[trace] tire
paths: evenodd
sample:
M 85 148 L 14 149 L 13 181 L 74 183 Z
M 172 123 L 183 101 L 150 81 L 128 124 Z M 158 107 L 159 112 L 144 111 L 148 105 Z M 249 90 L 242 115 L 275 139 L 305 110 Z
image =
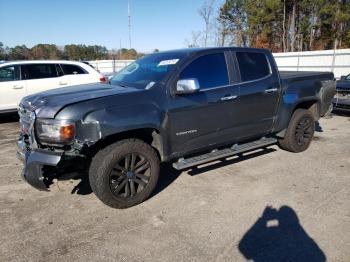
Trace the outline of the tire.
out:
M 96 196 L 105 204 L 114 208 L 127 208 L 139 204 L 148 198 L 154 189 L 158 180 L 160 163 L 158 155 L 151 146 L 138 139 L 126 139 L 113 144 L 105 148 L 97 153 L 92 160 L 89 171 L 89 178 L 91 187 Z
M 283 149 L 292 152 L 298 153 L 306 150 L 309 146 L 313 138 L 314 133 L 315 129 L 315 124 L 313 114 L 309 110 L 303 109 L 297 109 L 293 114 L 290 121 L 284 138 L 279 140 L 279 146 Z

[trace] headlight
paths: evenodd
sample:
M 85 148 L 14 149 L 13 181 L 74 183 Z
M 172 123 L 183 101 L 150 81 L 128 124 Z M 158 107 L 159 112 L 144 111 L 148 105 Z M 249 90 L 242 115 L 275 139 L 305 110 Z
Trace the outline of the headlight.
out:
M 36 135 L 40 142 L 53 143 L 64 144 L 68 143 L 74 139 L 76 131 L 74 122 L 67 120 L 62 120 L 42 119 L 37 119 L 35 127 Z

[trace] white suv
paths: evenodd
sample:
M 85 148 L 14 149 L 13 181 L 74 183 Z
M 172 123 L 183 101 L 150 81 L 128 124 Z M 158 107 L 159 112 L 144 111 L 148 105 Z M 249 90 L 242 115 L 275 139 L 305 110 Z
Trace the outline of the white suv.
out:
M 81 62 L 65 61 L 44 61 L 16 61 L 0 63 L 0 113 L 15 111 L 21 99 L 25 96 L 39 92 L 61 87 L 83 84 L 101 82 L 107 82 L 103 75 L 102 75 L 91 66 Z

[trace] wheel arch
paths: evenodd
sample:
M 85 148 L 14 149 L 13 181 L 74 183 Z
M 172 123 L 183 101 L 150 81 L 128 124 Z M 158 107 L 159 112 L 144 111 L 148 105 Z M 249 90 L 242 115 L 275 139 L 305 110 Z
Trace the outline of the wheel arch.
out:
M 148 144 L 154 148 L 158 155 L 161 160 L 165 160 L 165 155 L 164 151 L 163 140 L 159 130 L 153 127 L 144 127 L 142 128 L 138 128 L 119 132 L 103 137 L 93 144 L 94 145 L 89 146 L 86 153 L 90 156 L 94 156 L 97 152 L 106 147 L 116 142 L 121 140 L 135 138 L 133 139 L 138 139 Z
M 304 109 L 308 110 L 313 114 L 315 122 L 316 121 L 320 118 L 320 99 L 315 97 L 311 97 L 313 98 L 306 98 L 299 101 L 294 107 L 290 115 L 290 119 L 291 118 L 294 112 L 298 109 Z
M 320 109 L 321 103 L 319 98 L 315 97 L 307 97 L 297 101 L 294 105 L 294 106 L 290 107 L 284 111 L 281 111 L 288 117 L 284 117 L 280 118 L 282 119 L 279 125 L 282 129 L 276 129 L 279 130 L 276 134 L 276 136 L 282 138 L 284 137 L 290 121 L 294 113 L 297 109 L 302 109 L 309 110 L 312 114 L 314 118 L 314 121 L 317 121 L 320 117 Z

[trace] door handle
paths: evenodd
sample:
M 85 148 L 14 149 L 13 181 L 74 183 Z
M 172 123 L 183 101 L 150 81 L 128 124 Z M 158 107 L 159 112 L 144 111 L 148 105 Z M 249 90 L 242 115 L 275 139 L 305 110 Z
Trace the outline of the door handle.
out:
M 60 81 L 59 84 L 60 85 L 67 85 L 67 82 Z
M 23 89 L 23 86 L 21 85 L 15 85 L 14 84 L 13 89 Z
M 222 101 L 234 100 L 235 99 L 239 96 L 236 95 L 231 95 L 233 96 L 225 96 L 220 99 Z
M 266 89 L 265 92 L 266 93 L 273 93 L 278 91 L 278 89 L 276 88 L 268 88 L 270 89 Z

